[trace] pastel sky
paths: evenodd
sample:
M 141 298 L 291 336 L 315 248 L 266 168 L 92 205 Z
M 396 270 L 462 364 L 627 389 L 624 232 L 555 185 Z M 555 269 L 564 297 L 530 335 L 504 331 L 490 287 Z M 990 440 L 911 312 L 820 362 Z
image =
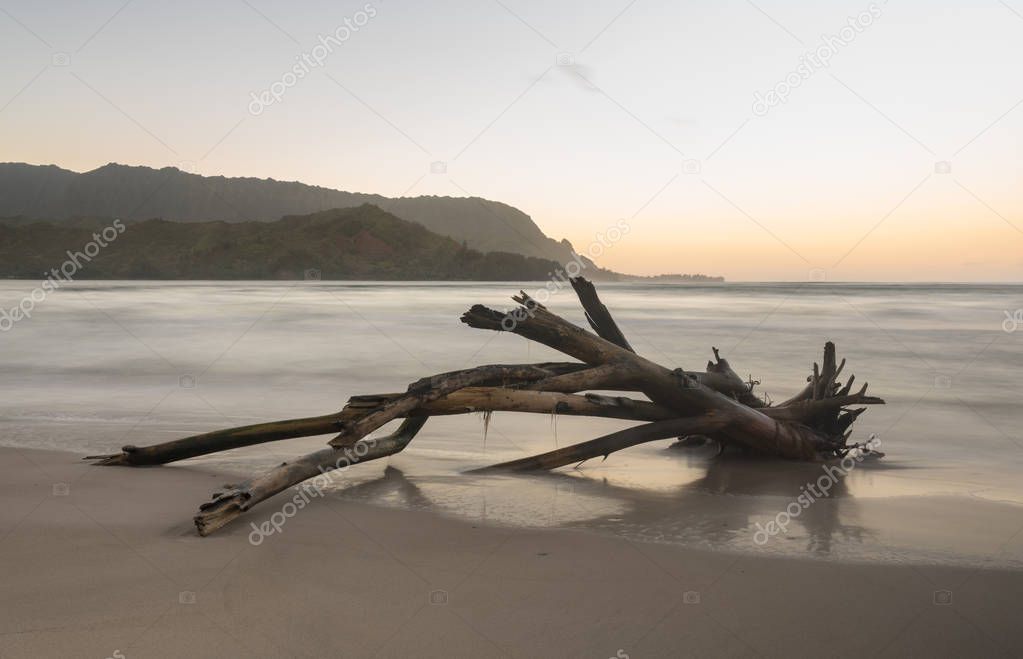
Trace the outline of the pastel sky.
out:
M 21 161 L 86 171 L 110 162 L 179 167 L 208 175 L 269 177 L 387 195 L 475 195 L 506 202 L 530 214 L 547 234 L 585 248 L 597 233 L 624 218 L 633 229 L 597 261 L 605 267 L 633 273 L 704 272 L 739 280 L 1023 281 L 1023 77 L 1023 0 L 925 0 L 795 2 L 791 0 L 692 2 L 642 0 L 311 1 L 246 0 L 194 1 L 113 0 L 85 2 L 5 1 L 0 9 L 0 161 Z M 787 80 L 792 82 L 783 101 L 767 93 Z M 281 94 L 268 105 L 252 101 L 272 88 Z M 329 52 L 319 43 L 334 34 Z

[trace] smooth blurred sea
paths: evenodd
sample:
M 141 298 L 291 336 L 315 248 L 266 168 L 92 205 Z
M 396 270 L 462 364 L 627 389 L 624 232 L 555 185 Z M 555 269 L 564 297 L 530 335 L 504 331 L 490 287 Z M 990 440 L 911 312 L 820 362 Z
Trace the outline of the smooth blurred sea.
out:
M 360 465 L 337 479 L 337 495 L 388 505 L 431 508 L 453 515 L 503 524 L 591 528 L 641 539 L 732 549 L 876 559 L 1015 564 L 1023 558 L 1023 544 L 984 515 L 1017 517 L 1023 531 L 1023 329 L 1005 321 L 1023 306 L 1022 285 L 812 284 L 734 284 L 695 285 L 600 284 L 597 289 L 638 352 L 666 366 L 702 369 L 716 345 L 741 376 L 751 375 L 774 401 L 783 400 L 802 386 L 825 341 L 834 340 L 851 373 L 889 404 L 870 409 L 855 426 L 855 440 L 878 435 L 888 458 L 853 471 L 827 501 L 820 501 L 767 548 L 751 547 L 749 530 L 771 517 L 821 471 L 818 465 L 759 464 L 740 458 L 713 460 L 709 451 L 669 449 L 669 441 L 643 445 L 573 470 L 538 476 L 469 476 L 466 469 L 582 441 L 627 425 L 613 421 L 495 413 L 485 439 L 479 416 L 433 419 L 407 450 L 384 463 Z M 469 329 L 457 317 L 474 302 L 507 309 L 513 292 L 538 290 L 542 283 L 216 282 L 77 282 L 51 294 L 9 331 L 0 333 L 0 445 L 111 453 L 124 444 L 146 444 L 229 426 L 338 411 L 349 395 L 397 391 L 424 375 L 475 365 L 561 359 L 556 353 L 515 336 Z M 322 446 L 326 437 L 281 442 L 183 463 L 175 468 L 214 463 L 250 474 Z M 0 305 L 9 310 L 39 282 L 0 281 Z M 586 326 L 571 289 L 552 295 L 549 308 Z M 180 492 L 184 514 L 208 493 Z

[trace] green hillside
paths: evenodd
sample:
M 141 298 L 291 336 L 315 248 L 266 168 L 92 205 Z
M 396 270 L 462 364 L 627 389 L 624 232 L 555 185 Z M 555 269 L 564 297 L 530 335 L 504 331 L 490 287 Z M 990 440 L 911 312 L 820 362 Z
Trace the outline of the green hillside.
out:
M 404 221 L 373 205 L 366 204 L 352 208 L 338 209 L 300 216 L 289 216 L 274 222 L 174 222 L 154 220 L 123 224 L 126 229 L 80 269 L 75 279 L 298 279 L 314 276 L 328 279 L 429 280 L 545 280 L 557 266 L 556 262 L 504 252 L 482 253 L 411 222 Z M 0 224 L 0 277 L 40 279 L 69 259 L 68 251 L 79 252 L 111 221 L 83 220 L 73 221 Z

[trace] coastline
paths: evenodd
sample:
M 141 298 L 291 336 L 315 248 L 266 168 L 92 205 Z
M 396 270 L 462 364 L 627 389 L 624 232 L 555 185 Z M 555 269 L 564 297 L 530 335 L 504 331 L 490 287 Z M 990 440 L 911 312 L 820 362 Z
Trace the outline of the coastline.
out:
M 89 467 L 71 453 L 1 448 L 5 506 L 0 511 L 0 560 L 7 568 L 0 633 L 0 656 L 49 656 L 320 656 L 328 654 L 395 656 L 675 656 L 679 655 L 800 656 L 825 646 L 829 656 L 966 656 L 1019 654 L 1023 641 L 1014 612 L 1023 587 L 1023 572 L 946 566 L 849 563 L 714 552 L 571 530 L 529 529 L 475 524 L 426 511 L 398 510 L 328 497 L 312 501 L 277 534 L 250 545 L 248 518 L 205 539 L 196 536 L 188 515 L 228 476 L 205 465 L 131 469 Z

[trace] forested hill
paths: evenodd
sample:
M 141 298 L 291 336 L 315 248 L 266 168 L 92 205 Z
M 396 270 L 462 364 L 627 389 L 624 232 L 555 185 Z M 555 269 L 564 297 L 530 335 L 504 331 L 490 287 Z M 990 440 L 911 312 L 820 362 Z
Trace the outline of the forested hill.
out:
M 155 220 L 119 224 L 121 228 L 113 240 L 105 240 L 92 260 L 79 259 L 82 267 L 75 273 L 77 279 L 298 279 L 457 280 L 532 281 L 548 279 L 557 262 L 499 251 L 482 253 L 452 239 L 429 231 L 419 224 L 403 220 L 371 204 L 366 205 L 284 218 L 274 222 L 175 222 Z M 0 277 L 40 279 L 69 259 L 67 252 L 80 252 L 114 221 L 94 220 L 0 224 Z

